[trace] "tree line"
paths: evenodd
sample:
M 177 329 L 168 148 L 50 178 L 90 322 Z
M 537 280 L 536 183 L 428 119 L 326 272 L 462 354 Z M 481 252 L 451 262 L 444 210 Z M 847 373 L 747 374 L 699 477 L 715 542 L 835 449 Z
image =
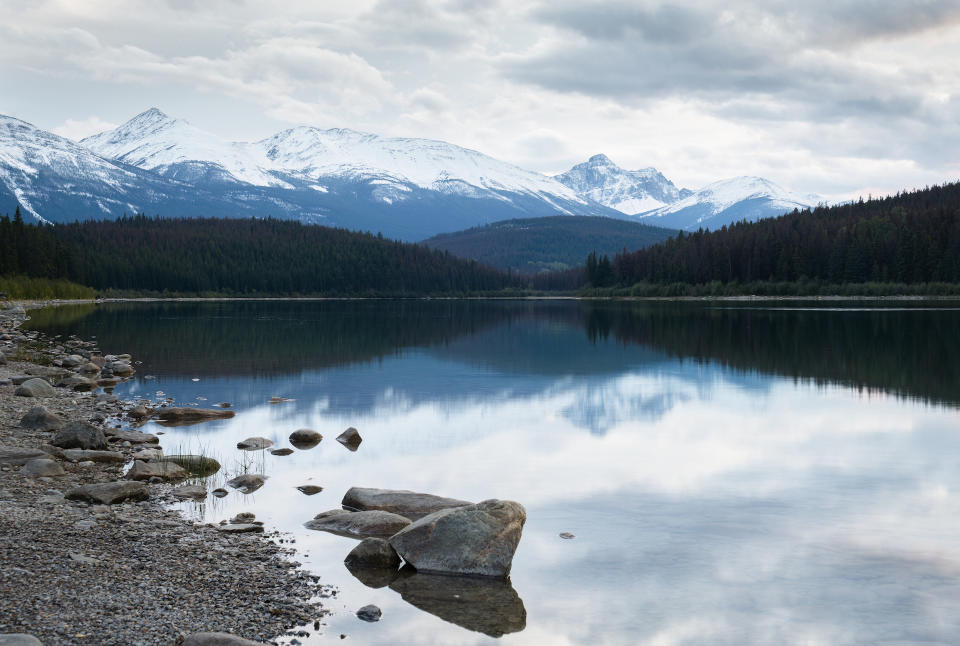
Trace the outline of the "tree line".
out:
M 916 285 L 934 283 L 960 283 L 960 183 L 949 183 L 880 199 L 860 200 L 836 206 L 794 211 L 777 218 L 737 223 L 719 230 L 688 233 L 639 251 L 618 253 L 613 258 L 588 256 L 585 275 L 589 284 L 595 287 L 628 286 L 639 284 L 670 284 L 793 283 L 815 281 L 835 285 L 867 283 Z
M 376 235 L 272 219 L 173 219 L 126 216 L 114 221 L 90 221 L 52 226 L 25 224 L 18 207 L 13 218 L 0 217 L 0 275 L 19 275 L 43 278 L 62 278 L 101 290 L 162 293 L 249 295 L 393 295 L 474 293 L 523 287 L 512 276 L 422 245 L 392 241 Z

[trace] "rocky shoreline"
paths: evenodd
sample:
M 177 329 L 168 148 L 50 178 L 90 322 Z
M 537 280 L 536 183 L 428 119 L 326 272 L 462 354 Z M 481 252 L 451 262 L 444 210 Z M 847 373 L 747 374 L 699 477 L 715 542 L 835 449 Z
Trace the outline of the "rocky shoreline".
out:
M 130 357 L 102 355 L 94 342 L 77 339 L 49 339 L 19 329 L 27 314 L 21 306 L 9 304 L 0 311 L 0 519 L 0 644 L 173 645 L 182 642 L 205 644 L 198 632 L 217 631 L 272 644 L 286 632 L 288 643 L 298 643 L 288 630 L 319 620 L 325 615 L 319 600 L 333 593 L 293 561 L 293 551 L 279 544 L 279 533 L 226 532 L 216 526 L 195 524 L 169 508 L 175 487 L 154 476 L 140 485 L 148 498 L 107 504 L 85 501 L 75 492 L 86 484 L 126 482 L 124 473 L 145 445 L 127 427 L 143 402 L 123 402 L 110 394 L 111 385 L 133 374 Z M 111 441 L 108 452 L 58 448 L 50 444 L 58 432 L 42 422 L 21 424 L 25 416 L 40 405 L 61 422 L 89 433 L 104 432 Z M 17 633 L 33 635 L 40 642 L 10 637 Z

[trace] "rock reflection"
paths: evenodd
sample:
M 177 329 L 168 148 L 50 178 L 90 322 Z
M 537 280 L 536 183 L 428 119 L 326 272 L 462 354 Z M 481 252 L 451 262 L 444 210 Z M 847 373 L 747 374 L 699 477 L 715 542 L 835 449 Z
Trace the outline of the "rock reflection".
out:
M 350 563 L 345 563 L 345 566 L 350 573 L 365 586 L 376 589 L 382 588 L 388 586 L 396 580 L 400 574 L 399 570 L 395 568 L 364 567 Z
M 400 594 L 402 599 L 421 610 L 464 628 L 498 638 L 506 634 L 522 631 L 526 626 L 526 612 L 523 602 L 509 581 L 481 578 L 424 574 L 404 568 L 388 587 Z

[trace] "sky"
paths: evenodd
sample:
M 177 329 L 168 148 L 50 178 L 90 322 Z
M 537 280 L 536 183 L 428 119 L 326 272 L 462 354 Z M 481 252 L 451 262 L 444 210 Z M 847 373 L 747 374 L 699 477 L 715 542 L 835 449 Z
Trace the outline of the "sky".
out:
M 291 126 L 344 127 L 387 135 L 445 140 L 539 172 L 554 174 L 601 152 L 626 169 L 656 167 L 678 186 L 694 189 L 716 180 L 739 175 L 761 175 L 795 191 L 835 199 L 882 194 L 960 179 L 960 0 L 806 0 L 661 2 L 642 0 L 325 0 L 316 3 L 299 0 L 0 0 L 0 112 L 75 139 L 114 127 L 152 106 L 230 140 L 255 141 Z

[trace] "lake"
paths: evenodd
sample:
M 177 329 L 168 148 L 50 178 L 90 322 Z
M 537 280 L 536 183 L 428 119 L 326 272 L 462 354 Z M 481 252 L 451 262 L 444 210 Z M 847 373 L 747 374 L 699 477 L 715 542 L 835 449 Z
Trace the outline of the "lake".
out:
M 230 420 L 166 429 L 149 422 L 143 430 L 162 431 L 166 453 L 204 451 L 226 465 L 208 484 L 220 487 L 226 476 L 248 467 L 271 477 L 257 492 L 182 505 L 185 513 L 212 523 L 249 510 L 268 526 L 292 534 L 303 565 L 340 590 L 320 631 L 302 643 L 340 643 L 342 633 L 360 645 L 427 645 L 952 644 L 960 639 L 960 308 L 949 302 L 619 302 L 560 300 L 379 301 L 259 301 L 122 303 L 57 307 L 31 313 L 30 327 L 52 334 L 95 336 L 104 352 L 130 352 L 141 364 L 135 377 L 114 391 L 122 398 L 174 399 L 180 405 L 230 402 L 238 415 Z M 474 501 L 500 497 L 522 503 L 528 518 L 507 585 L 416 576 L 397 582 L 357 580 L 341 562 L 357 541 L 301 527 L 318 512 L 338 508 L 345 490 L 354 485 L 419 491 Z M 289 433 L 305 426 L 324 434 L 319 446 L 284 457 L 238 451 L 237 441 L 262 435 L 285 447 Z M 351 425 L 364 437 L 355 453 L 333 439 Z M 383 609 L 382 621 L 365 624 L 353 612 L 370 603 Z M 294 488 L 307 483 L 324 487 L 309 498 Z M 269 405 L 274 396 L 293 400 Z

